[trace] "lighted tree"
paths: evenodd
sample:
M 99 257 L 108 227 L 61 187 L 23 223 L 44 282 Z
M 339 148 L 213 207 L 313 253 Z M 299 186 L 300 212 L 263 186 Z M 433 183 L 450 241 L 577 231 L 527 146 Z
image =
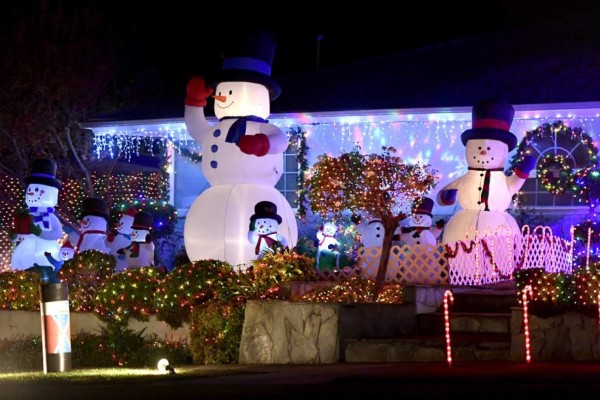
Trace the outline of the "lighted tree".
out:
M 381 220 L 384 227 L 385 233 L 375 285 L 373 300 L 377 299 L 383 288 L 395 230 L 401 220 L 409 214 L 415 202 L 422 197 L 437 184 L 434 170 L 428 165 L 404 163 L 402 159 L 393 154 L 397 151 L 392 147 L 382 147 L 382 154 L 361 154 L 358 148 L 337 158 L 327 155 L 320 155 L 310 170 L 310 176 L 307 181 L 309 205 L 313 212 L 323 215 L 332 214 L 340 218 L 342 212 L 349 211 L 367 219 L 375 218 Z

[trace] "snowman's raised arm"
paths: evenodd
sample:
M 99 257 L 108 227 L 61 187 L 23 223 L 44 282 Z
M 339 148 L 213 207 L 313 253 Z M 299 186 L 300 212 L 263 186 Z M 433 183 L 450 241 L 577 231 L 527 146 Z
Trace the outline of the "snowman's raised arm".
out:
M 514 172 L 511 176 L 507 177 L 507 183 L 510 194 L 513 195 L 517 193 L 522 187 L 529 176 L 531 172 L 536 166 L 536 162 L 535 157 L 529 155 L 525 155 L 519 162 L 515 167 Z
M 460 178 L 449 183 L 440 190 L 437 195 L 436 198 L 438 204 L 443 206 L 452 205 L 456 200 L 457 190 L 460 180 Z
M 268 154 L 277 154 L 285 152 L 289 145 L 289 140 L 286 134 L 280 129 L 276 126 L 268 123 L 264 124 L 260 124 L 260 132 L 266 135 L 269 141 L 269 147 Z
M 198 144 L 202 145 L 207 132 L 212 128 L 205 118 L 204 112 L 204 108 L 207 102 L 207 98 L 212 94 L 213 89 L 206 85 L 205 80 L 201 77 L 197 76 L 191 78 L 186 87 L 186 92 L 184 118 L 189 134 Z

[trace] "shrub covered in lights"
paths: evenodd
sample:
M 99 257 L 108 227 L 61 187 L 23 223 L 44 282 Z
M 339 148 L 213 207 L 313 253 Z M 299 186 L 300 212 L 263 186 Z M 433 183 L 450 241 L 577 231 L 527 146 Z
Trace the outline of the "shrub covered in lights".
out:
M 162 273 L 159 268 L 149 267 L 142 267 L 124 271 L 111 276 L 98 288 L 96 297 L 95 308 L 95 312 L 99 318 L 109 324 L 126 326 L 131 318 L 145 322 L 149 321 L 150 314 L 156 313 L 155 304 L 155 294 L 162 278 Z
M 96 250 L 88 250 L 76 255 L 76 256 L 70 260 L 65 261 L 62 268 L 58 271 L 57 275 L 60 280 L 68 282 L 69 299 L 71 310 L 79 312 L 92 312 L 96 303 L 96 296 L 98 288 L 104 284 L 114 273 L 116 264 L 115 259 L 112 255 L 108 255 Z
M 32 310 L 39 311 L 39 296 L 40 274 L 27 271 L 9 271 L 0 273 L 0 309 L 7 310 L 24 310 L 28 311 Z
M 158 289 L 156 296 L 157 319 L 165 322 L 173 328 L 178 328 L 189 322 L 191 314 L 195 307 L 220 294 L 223 297 L 227 297 L 227 291 L 231 288 L 236 276 L 232 266 L 228 262 L 217 260 L 201 260 L 196 262 L 177 266 L 167 274 Z
M 192 314 L 190 326 L 189 342 L 194 364 L 210 365 L 215 364 L 228 364 L 237 363 L 239 356 L 239 346 L 244 320 L 244 303 L 237 297 L 226 301 L 215 299 L 210 300 L 194 310 Z
M 521 302 L 524 288 L 528 285 L 532 286 L 533 295 L 528 302 L 530 313 L 541 316 L 548 316 L 570 311 L 578 311 L 595 316 L 598 312 L 597 300 L 600 287 L 600 264 L 596 263 L 587 268 L 579 268 L 571 275 L 559 273 L 546 273 L 540 268 L 530 269 L 518 271 L 515 275 L 519 301 Z
M 352 277 L 331 287 L 321 287 L 313 289 L 302 296 L 299 301 L 338 303 L 371 303 L 375 288 L 375 283 L 371 280 L 359 277 Z M 377 303 L 397 304 L 403 302 L 402 289 L 401 285 L 385 286 L 377 298 Z

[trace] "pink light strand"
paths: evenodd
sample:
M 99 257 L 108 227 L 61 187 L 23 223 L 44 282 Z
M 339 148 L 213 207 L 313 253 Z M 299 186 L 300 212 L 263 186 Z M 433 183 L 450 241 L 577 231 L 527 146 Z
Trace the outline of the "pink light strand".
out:
M 446 349 L 446 353 L 448 365 L 451 367 L 452 361 L 452 353 L 450 332 L 449 311 L 449 300 L 452 304 L 454 300 L 451 290 L 446 290 L 444 294 L 444 313 L 445 327 Z
M 523 308 L 524 328 L 525 340 L 525 345 L 526 359 L 527 363 L 531 363 L 531 357 L 530 336 L 529 327 L 528 304 L 528 296 L 532 298 L 533 294 L 532 285 L 526 285 L 524 289 L 522 294 Z

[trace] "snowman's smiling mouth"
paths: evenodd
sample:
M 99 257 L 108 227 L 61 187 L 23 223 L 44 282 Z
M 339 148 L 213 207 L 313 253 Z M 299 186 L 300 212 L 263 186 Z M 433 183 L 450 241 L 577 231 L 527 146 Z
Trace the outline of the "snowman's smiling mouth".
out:
M 233 104 L 234 104 L 234 101 L 231 102 L 231 103 L 225 106 L 221 106 L 221 105 L 217 103 L 216 105 L 220 108 L 223 109 L 225 109 L 229 107 Z

